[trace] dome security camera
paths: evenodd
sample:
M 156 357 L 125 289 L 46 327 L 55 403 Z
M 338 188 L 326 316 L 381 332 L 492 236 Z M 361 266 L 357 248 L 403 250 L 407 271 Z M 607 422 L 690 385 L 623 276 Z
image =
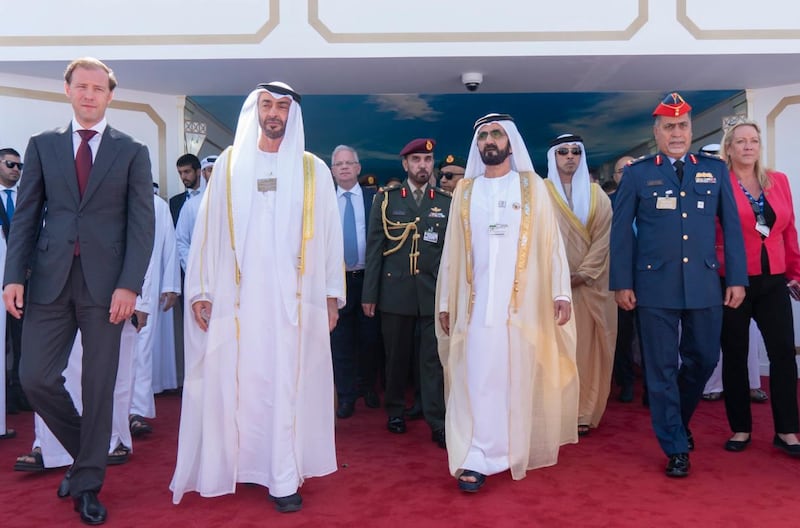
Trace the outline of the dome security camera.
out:
M 467 73 L 463 73 L 461 77 L 463 83 L 465 87 L 468 91 L 473 92 L 477 91 L 483 80 L 483 76 L 481 73 L 473 72 L 469 72 Z

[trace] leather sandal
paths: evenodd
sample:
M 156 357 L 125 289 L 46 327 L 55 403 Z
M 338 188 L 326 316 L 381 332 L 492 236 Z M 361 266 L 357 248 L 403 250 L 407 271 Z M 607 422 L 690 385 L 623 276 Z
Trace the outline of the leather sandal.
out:
M 38 446 L 28 454 L 17 457 L 14 467 L 14 471 L 37 472 L 41 472 L 45 470 L 41 450 Z
M 132 437 L 139 437 L 143 436 L 152 432 L 152 426 L 146 421 L 144 417 L 135 414 L 129 416 L 129 425 Z
M 477 492 L 485 483 L 486 475 L 472 470 L 464 470 L 458 478 L 458 486 L 460 490 L 471 493 Z M 463 477 L 472 477 L 476 479 L 475 481 L 469 481 L 463 480 Z
M 130 454 L 130 448 L 120 443 L 107 457 L 107 465 L 120 465 L 128 462 Z

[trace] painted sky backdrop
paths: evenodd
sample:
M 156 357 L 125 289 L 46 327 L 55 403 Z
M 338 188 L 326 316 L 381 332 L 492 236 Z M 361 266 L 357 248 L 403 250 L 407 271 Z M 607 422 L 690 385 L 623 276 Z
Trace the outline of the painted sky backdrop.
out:
M 339 144 L 347 144 L 357 149 L 362 165 L 362 174 L 376 174 L 382 182 L 392 176 L 404 177 L 398 153 L 407 142 L 418 137 L 430 137 L 436 140 L 436 162 L 448 154 L 467 156 L 472 135 L 472 126 L 476 119 L 490 112 L 508 113 L 512 115 L 524 139 L 538 172 L 543 175 L 547 172 L 546 153 L 549 141 L 565 132 L 583 136 L 590 166 L 598 166 L 617 157 L 628 149 L 652 138 L 652 111 L 665 94 L 658 92 L 494 94 L 476 93 L 433 95 L 401 94 L 367 95 L 311 95 L 303 97 L 302 104 L 307 148 L 329 163 L 332 150 Z M 224 97 L 194 96 L 193 100 L 234 131 L 244 97 Z M 738 91 L 681 92 L 697 114 L 735 95 Z

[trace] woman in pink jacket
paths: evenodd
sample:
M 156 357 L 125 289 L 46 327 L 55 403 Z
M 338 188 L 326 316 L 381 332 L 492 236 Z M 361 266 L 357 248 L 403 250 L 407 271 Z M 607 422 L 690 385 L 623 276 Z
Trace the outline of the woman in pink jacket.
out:
M 727 162 L 744 236 L 749 281 L 744 302 L 736 309 L 724 308 L 721 343 L 723 358 L 723 383 L 727 416 L 733 435 L 725 444 L 726 451 L 741 452 L 751 443 L 752 422 L 747 367 L 749 322 L 754 319 L 763 335 L 770 364 L 769 382 L 775 435 L 772 444 L 791 456 L 800 456 L 797 386 L 797 371 L 791 302 L 790 296 L 800 300 L 800 253 L 790 186 L 786 174 L 763 168 L 761 160 L 761 135 L 759 126 L 755 122 L 743 120 L 730 127 L 723 138 L 722 153 Z M 718 235 L 717 242 L 718 257 L 722 263 L 721 239 Z M 724 265 L 719 269 L 724 276 Z

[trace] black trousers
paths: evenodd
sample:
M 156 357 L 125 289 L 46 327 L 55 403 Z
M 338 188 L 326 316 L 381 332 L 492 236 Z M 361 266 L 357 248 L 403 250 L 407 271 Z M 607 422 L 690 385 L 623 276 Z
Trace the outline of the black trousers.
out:
M 339 319 L 330 337 L 335 385 L 339 402 L 352 402 L 368 390 L 375 390 L 379 357 L 379 316 L 371 318 L 364 315 L 361 303 L 364 271 L 346 271 L 346 281 L 347 301 L 345 306 L 339 310 Z
M 438 353 L 434 324 L 434 316 L 411 316 L 394 314 L 383 312 L 381 318 L 386 356 L 386 373 L 385 408 L 389 417 L 402 417 L 405 406 L 405 390 L 409 376 L 409 370 L 413 356 L 415 325 L 419 322 L 420 336 L 419 363 L 421 376 L 419 381 L 423 413 L 432 431 L 443 429 L 445 412 L 444 399 L 443 373 Z
M 70 493 L 74 497 L 85 491 L 99 491 L 104 480 L 112 421 L 113 395 L 119 358 L 119 349 L 122 324 L 114 325 L 109 322 L 109 306 L 96 304 L 91 297 L 85 283 L 79 257 L 75 257 L 66 285 L 55 301 L 49 304 L 27 303 L 23 326 L 22 355 L 20 374 L 23 387 L 31 404 L 74 460 L 70 482 Z M 83 354 L 81 379 L 83 411 L 82 416 L 77 413 L 74 403 L 65 388 L 62 373 L 67 364 L 77 329 L 82 333 Z
M 722 375 L 727 416 L 732 432 L 752 432 L 752 419 L 750 407 L 750 393 L 747 364 L 750 318 L 755 320 L 763 336 L 770 364 L 770 399 L 776 433 L 800 433 L 798 418 L 797 383 L 798 374 L 795 355 L 792 309 L 787 287 L 787 279 L 783 274 L 750 276 L 744 302 L 736 309 L 724 308 L 723 316 L 722 347 L 723 362 Z

